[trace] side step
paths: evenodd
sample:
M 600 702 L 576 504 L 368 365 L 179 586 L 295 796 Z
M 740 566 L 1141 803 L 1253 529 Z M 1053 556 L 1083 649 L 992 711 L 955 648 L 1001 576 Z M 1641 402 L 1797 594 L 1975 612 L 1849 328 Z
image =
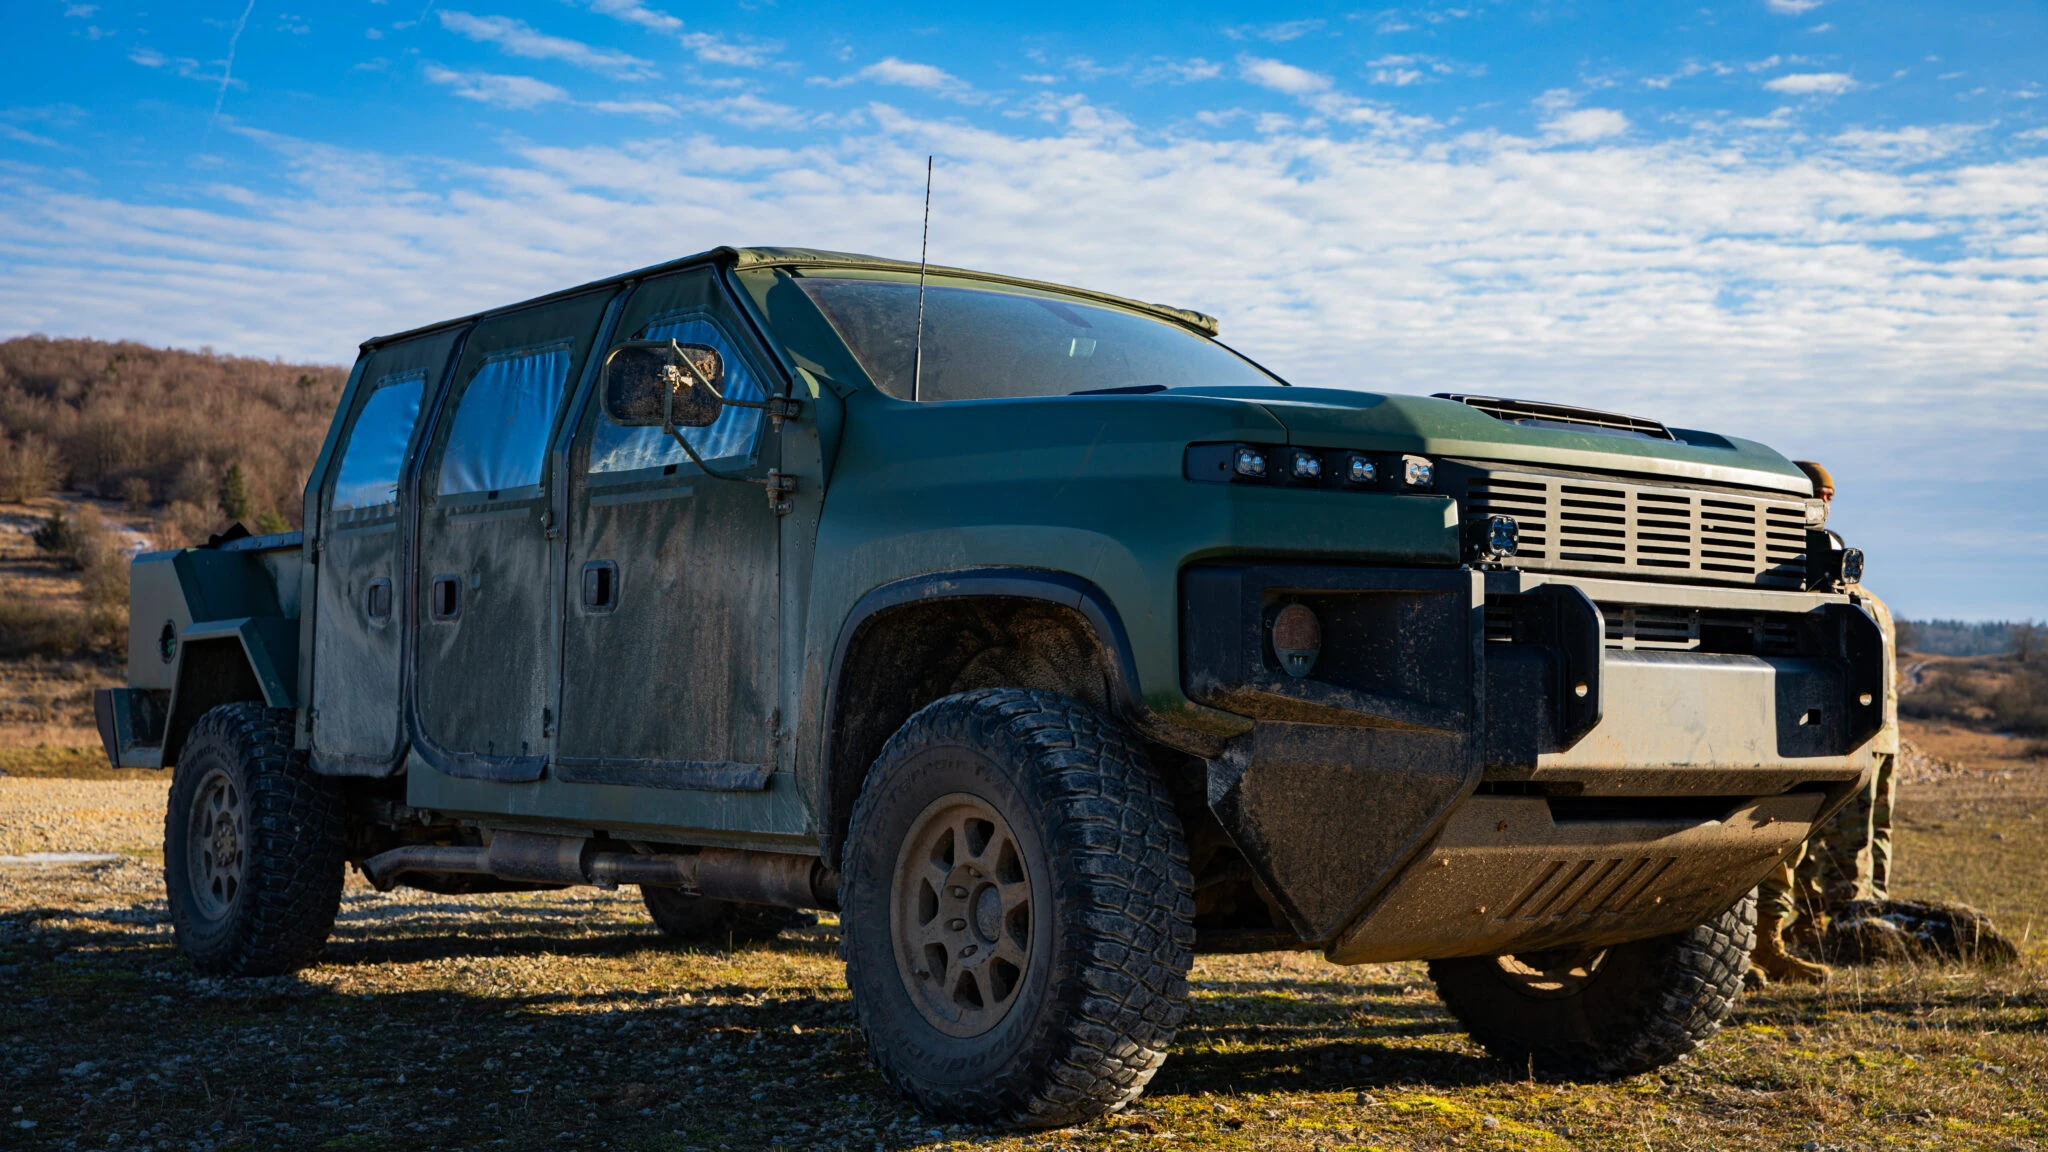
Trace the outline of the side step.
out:
M 622 884 L 672 886 L 691 894 L 720 900 L 785 907 L 836 910 L 839 874 L 824 867 L 817 857 L 710 847 L 682 853 L 646 855 L 598 850 L 591 839 L 500 831 L 484 846 L 407 846 L 383 852 L 362 862 L 367 878 L 381 891 L 389 891 L 404 873 L 478 874 L 524 883 L 617 887 Z

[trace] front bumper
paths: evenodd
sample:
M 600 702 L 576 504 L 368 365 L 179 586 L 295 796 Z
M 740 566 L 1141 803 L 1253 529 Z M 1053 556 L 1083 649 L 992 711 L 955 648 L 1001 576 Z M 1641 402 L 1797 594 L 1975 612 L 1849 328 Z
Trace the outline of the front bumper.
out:
M 1254 718 L 1254 729 L 1209 766 L 1209 806 L 1302 937 L 1342 962 L 1465 955 L 1641 938 L 1703 921 L 1736 901 L 1852 790 L 1873 762 L 1867 746 L 1884 721 L 1883 636 L 1871 616 L 1846 596 L 1661 586 L 1504 572 L 1286 567 L 1195 567 L 1183 573 L 1183 676 L 1189 698 Z M 1660 649 L 1619 643 L 1607 615 L 1714 613 L 1706 642 Z M 1307 676 L 1287 676 L 1271 644 L 1272 620 L 1282 606 L 1305 604 L 1321 622 L 1322 648 Z M 1752 652 L 1699 650 L 1738 647 L 1727 622 L 1758 619 Z

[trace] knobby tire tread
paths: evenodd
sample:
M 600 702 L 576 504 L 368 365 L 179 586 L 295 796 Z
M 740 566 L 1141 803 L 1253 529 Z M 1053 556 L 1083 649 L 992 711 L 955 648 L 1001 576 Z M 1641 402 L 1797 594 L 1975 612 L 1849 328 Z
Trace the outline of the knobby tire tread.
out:
M 1655 976 L 1640 983 L 1630 1004 L 1636 1026 L 1617 1042 L 1597 1043 L 1559 1039 L 1532 1042 L 1482 1005 L 1461 995 L 1458 982 L 1438 978 L 1440 998 L 1476 1042 L 1509 1064 L 1568 1079 L 1614 1080 L 1652 1071 L 1685 1058 L 1719 1030 L 1739 995 L 1755 942 L 1755 895 L 1752 891 L 1727 912 L 1706 923 L 1638 945 L 1656 946 L 1657 953 L 1643 966 Z M 1433 978 L 1439 973 L 1439 962 L 1431 963 Z
M 1055 897 L 1068 908 L 1067 932 L 1054 946 L 1049 996 L 1064 1012 L 1060 1023 L 982 1085 L 935 1092 L 906 1074 L 876 1037 L 868 1005 L 854 1001 L 864 1035 L 884 1076 L 928 1113 L 973 1122 L 1002 1121 L 1035 1128 L 1063 1127 L 1087 1121 L 1136 1099 L 1161 1066 L 1186 1011 L 1187 975 L 1193 961 L 1193 889 L 1189 861 L 1171 791 L 1124 728 L 1075 699 L 1040 690 L 982 689 L 942 698 L 917 713 L 897 732 L 876 762 L 878 769 L 896 756 L 934 741 L 965 737 L 983 748 L 1012 750 L 1020 787 L 1050 817 L 1045 852 L 1068 863 L 1071 873 Z M 864 788 L 851 818 L 849 842 L 871 823 L 879 789 Z M 865 854 L 850 851 L 847 886 L 890 880 L 863 876 Z M 851 963 L 856 953 L 846 942 L 858 929 L 844 925 L 842 953 Z
M 198 967 L 211 974 L 246 977 L 275 975 L 303 968 L 317 959 L 332 931 L 344 882 L 345 816 L 343 796 L 334 781 L 313 772 L 304 751 L 293 748 L 294 712 L 247 701 L 213 708 L 195 723 L 185 743 L 186 751 L 212 742 L 241 766 L 249 833 L 240 905 L 231 915 L 239 917 L 232 938 L 217 956 L 193 956 Z M 186 815 L 175 805 L 166 807 L 166 837 L 183 834 L 172 827 Z M 170 876 L 166 859 L 167 889 L 185 883 L 183 878 Z

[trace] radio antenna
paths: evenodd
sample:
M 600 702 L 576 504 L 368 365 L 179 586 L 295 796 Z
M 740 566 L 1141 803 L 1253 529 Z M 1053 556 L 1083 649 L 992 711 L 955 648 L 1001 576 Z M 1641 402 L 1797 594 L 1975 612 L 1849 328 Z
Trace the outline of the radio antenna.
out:
M 933 165 L 933 157 L 928 154 L 923 224 L 920 253 L 918 305 L 914 351 L 912 401 L 917 402 L 921 397 L 922 332 L 925 307 L 925 289 Z

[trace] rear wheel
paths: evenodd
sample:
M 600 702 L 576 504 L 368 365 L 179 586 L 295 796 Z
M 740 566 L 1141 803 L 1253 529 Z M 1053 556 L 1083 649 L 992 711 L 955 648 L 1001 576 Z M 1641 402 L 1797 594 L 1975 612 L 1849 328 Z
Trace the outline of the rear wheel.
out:
M 175 769 L 165 820 L 165 885 L 177 945 L 201 971 L 219 975 L 264 976 L 301 968 L 316 959 L 332 929 L 343 883 L 344 813 L 341 794 L 333 781 L 311 772 L 304 753 L 293 748 L 293 713 L 240 702 L 213 709 L 200 718 L 186 738 Z
M 911 718 L 888 744 L 868 775 L 848 832 L 842 890 L 842 948 L 857 1015 L 875 1061 L 893 1084 L 928 1114 L 951 1119 L 1055 1128 L 1085 1121 L 1134 1099 L 1158 1069 L 1184 1012 L 1193 938 L 1193 897 L 1187 855 L 1170 792 L 1123 729 L 1076 700 L 1045 692 L 990 688 L 942 698 Z
M 816 920 L 810 914 L 794 909 L 719 900 L 690 895 L 672 887 L 642 886 L 642 898 L 656 926 L 671 940 L 714 949 L 770 941 L 787 928 Z
M 1564 1078 L 1611 1079 L 1646 1072 L 1679 1060 L 1713 1034 L 1733 1008 L 1754 942 L 1755 899 L 1753 893 L 1720 917 L 1679 933 L 1608 947 L 1432 961 L 1429 969 L 1443 1001 L 1478 1044 L 1516 1068 Z

